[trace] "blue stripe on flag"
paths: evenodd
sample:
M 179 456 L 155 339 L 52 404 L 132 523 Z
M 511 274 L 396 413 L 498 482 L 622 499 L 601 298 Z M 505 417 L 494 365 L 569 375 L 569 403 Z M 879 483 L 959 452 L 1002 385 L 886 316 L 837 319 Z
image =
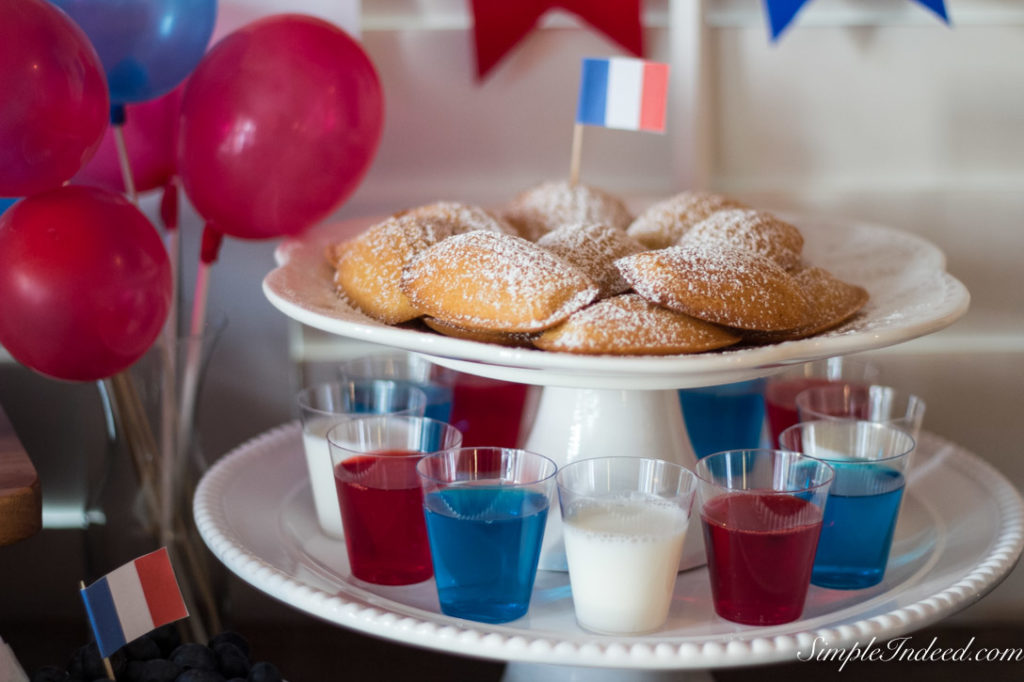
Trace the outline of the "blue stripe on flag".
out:
M 605 125 L 605 117 L 609 68 L 609 61 L 605 59 L 595 59 L 587 58 L 583 60 L 576 123 L 587 125 L 601 126 Z
M 126 643 L 125 637 L 106 577 L 105 576 L 81 591 L 82 596 L 97 642 L 101 656 L 108 657 Z

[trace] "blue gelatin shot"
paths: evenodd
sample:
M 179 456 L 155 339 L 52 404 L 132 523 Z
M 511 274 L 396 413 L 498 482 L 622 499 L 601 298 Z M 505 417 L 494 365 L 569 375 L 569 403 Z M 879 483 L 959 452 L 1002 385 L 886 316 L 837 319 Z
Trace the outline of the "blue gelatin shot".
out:
M 719 451 L 758 448 L 760 443 L 765 413 L 763 393 L 764 379 L 759 379 L 723 385 L 679 390 L 678 394 L 688 435 L 695 454 L 699 459 Z
M 548 498 L 543 494 L 526 489 L 495 486 L 457 486 L 430 493 L 424 498 L 424 509 L 441 611 L 447 615 L 488 623 L 502 623 L 517 619 L 527 613 L 533 587 L 548 510 Z
M 823 523 L 810 583 L 821 587 L 849 590 L 866 588 L 880 583 L 884 577 L 905 483 L 901 472 L 879 465 L 830 461 L 836 472 L 827 500 Z

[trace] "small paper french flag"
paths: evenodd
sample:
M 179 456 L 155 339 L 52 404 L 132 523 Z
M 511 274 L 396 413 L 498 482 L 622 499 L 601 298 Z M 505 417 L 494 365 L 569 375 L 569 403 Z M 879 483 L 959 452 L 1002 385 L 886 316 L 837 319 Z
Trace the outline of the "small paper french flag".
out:
M 664 132 L 665 128 L 669 69 L 667 64 L 631 58 L 614 57 L 610 58 L 587 58 L 583 60 L 576 123 L 620 129 L 656 132 Z
M 166 548 L 161 548 L 120 567 L 80 591 L 95 635 L 100 654 L 105 658 L 127 643 L 163 625 L 188 616 L 188 612 L 181 594 Z

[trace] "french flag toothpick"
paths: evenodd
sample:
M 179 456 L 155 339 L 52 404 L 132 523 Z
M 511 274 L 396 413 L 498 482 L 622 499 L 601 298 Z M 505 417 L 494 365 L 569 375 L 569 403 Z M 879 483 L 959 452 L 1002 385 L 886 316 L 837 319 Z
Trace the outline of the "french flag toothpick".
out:
M 114 570 L 87 587 L 82 587 L 81 592 L 101 656 L 106 658 L 125 644 L 165 624 L 187 617 L 188 613 L 166 549 L 162 548 L 134 560 Z
M 585 125 L 627 130 L 665 133 L 669 68 L 667 64 L 626 57 L 606 58 L 585 58 L 582 63 L 579 93 L 572 148 L 570 184 L 576 186 L 579 177 L 583 130 Z
M 576 120 L 578 124 L 629 130 L 635 130 L 664 133 L 665 127 L 669 68 L 667 64 L 631 58 L 614 57 L 610 58 L 587 58 L 583 60 Z

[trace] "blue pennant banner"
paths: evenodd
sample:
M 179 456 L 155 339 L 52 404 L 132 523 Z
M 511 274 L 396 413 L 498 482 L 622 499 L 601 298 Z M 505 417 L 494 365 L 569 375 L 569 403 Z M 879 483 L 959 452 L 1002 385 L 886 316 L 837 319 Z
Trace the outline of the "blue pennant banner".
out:
M 779 37 L 792 22 L 800 10 L 810 0 L 763 0 L 770 27 L 772 42 L 777 41 Z M 949 20 L 945 6 L 945 0 L 912 0 L 932 11 L 948 25 Z

